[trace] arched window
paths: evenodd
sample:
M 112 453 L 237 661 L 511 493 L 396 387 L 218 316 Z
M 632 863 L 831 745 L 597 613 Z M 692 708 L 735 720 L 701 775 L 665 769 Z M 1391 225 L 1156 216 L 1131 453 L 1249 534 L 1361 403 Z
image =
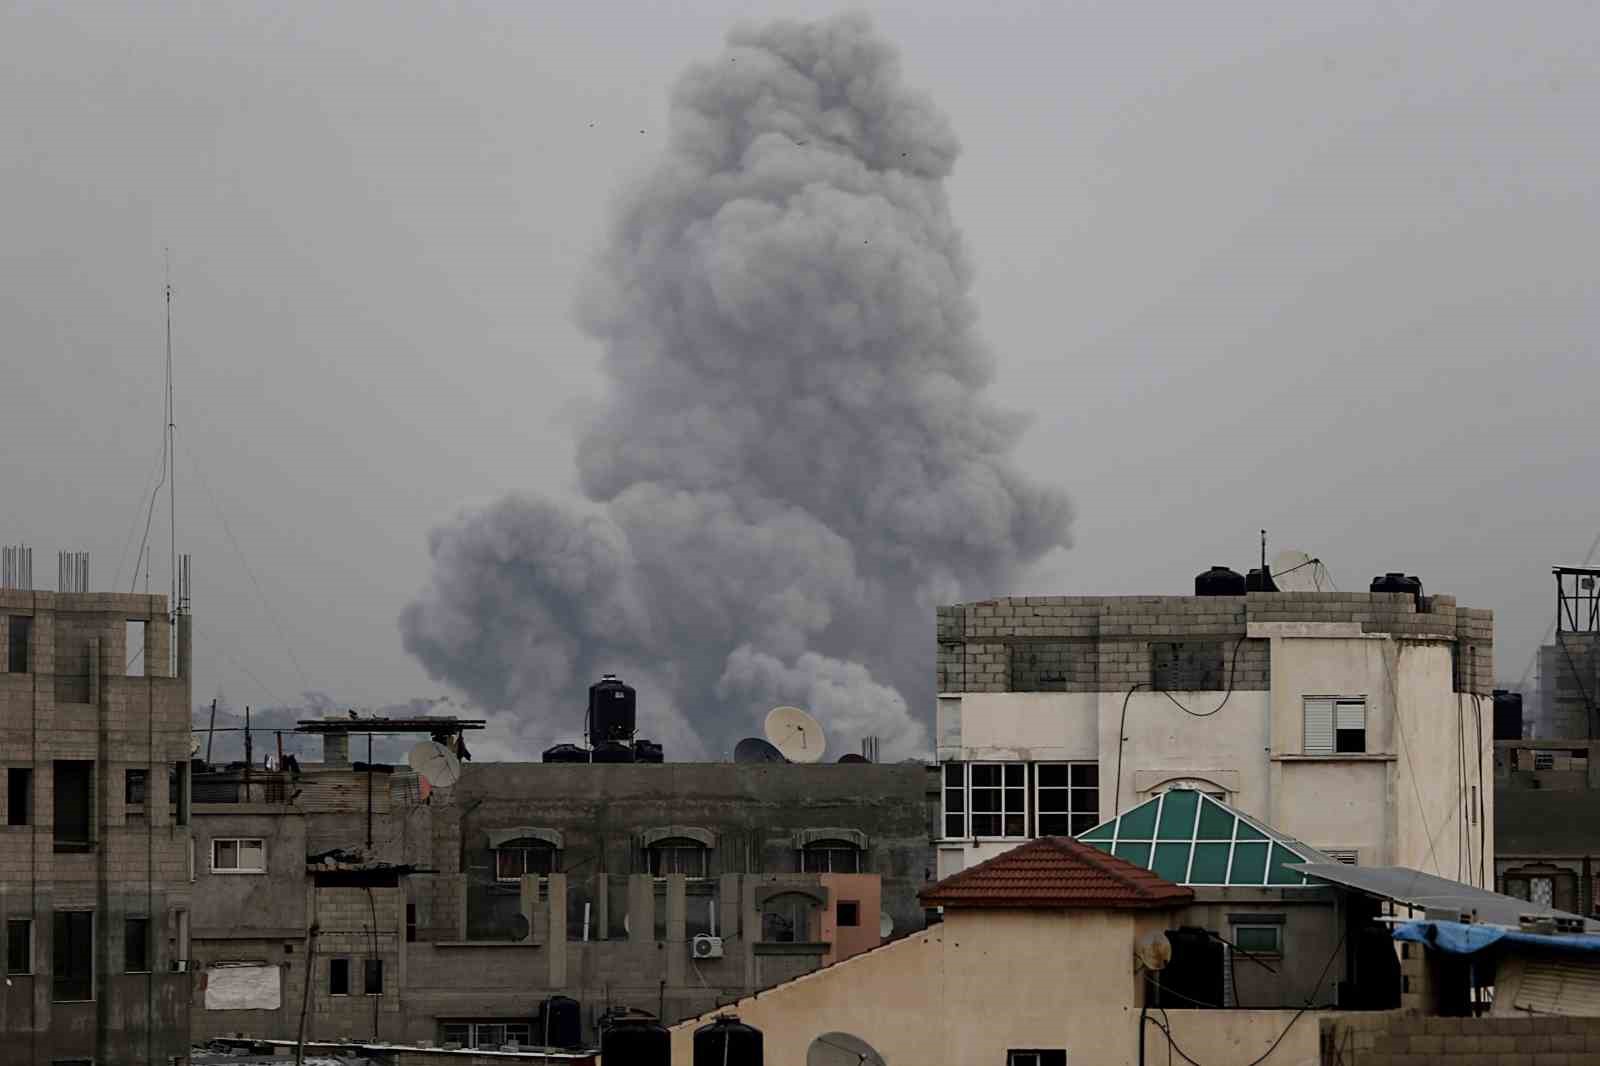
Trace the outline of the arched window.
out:
M 862 852 L 859 846 L 850 841 L 837 839 L 821 839 L 805 844 L 801 850 L 801 873 L 844 873 L 853 874 L 862 872 Z
M 764 899 L 761 904 L 762 942 L 777 943 L 814 942 L 820 940 L 820 903 L 814 896 L 799 892 L 779 892 Z
M 647 849 L 649 872 L 656 877 L 679 874 L 694 878 L 705 878 L 708 873 L 709 848 L 699 841 L 683 837 L 667 837 L 652 843 Z
M 523 875 L 532 874 L 544 876 L 560 871 L 560 850 L 546 842 L 530 838 L 516 838 L 505 843 L 495 849 L 496 869 L 496 879 L 503 882 L 518 881 Z

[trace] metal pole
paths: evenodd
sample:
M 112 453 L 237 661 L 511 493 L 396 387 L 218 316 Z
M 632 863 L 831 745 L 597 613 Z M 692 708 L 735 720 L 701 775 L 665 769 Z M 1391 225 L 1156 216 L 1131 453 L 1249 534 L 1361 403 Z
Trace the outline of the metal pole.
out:
M 214 737 L 217 700 L 214 698 L 211 704 L 210 713 L 210 719 L 208 729 L 208 737 L 206 751 L 206 761 L 208 765 L 211 763 L 212 755 L 212 748 Z
M 303 986 L 302 1008 L 299 1025 L 295 1061 L 295 1066 L 303 1066 L 304 1061 L 305 1039 L 311 987 L 315 978 L 315 971 L 316 936 L 319 930 L 318 924 L 314 919 L 306 932 L 306 971 Z
M 372 799 L 372 782 L 373 735 L 369 731 L 368 735 L 367 756 L 367 820 L 366 843 L 368 854 L 367 859 L 371 860 L 372 838 L 373 804 Z

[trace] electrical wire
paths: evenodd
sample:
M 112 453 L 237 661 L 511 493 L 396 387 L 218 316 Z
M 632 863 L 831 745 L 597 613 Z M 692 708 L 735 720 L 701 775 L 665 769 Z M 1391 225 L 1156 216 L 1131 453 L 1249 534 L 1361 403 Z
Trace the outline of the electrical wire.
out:
M 1124 697 L 1119 723 L 1116 778 L 1113 797 L 1114 807 L 1113 816 L 1120 814 L 1120 785 L 1122 774 L 1123 751 L 1126 740 L 1125 728 L 1129 703 L 1133 694 L 1138 690 L 1149 686 L 1144 683 L 1137 683 L 1130 687 Z
M 1235 642 L 1231 659 L 1227 687 L 1223 698 L 1217 706 L 1209 711 L 1195 711 L 1185 706 L 1174 697 L 1165 689 L 1156 689 L 1183 712 L 1193 717 L 1204 718 L 1214 715 L 1222 710 L 1228 703 L 1233 690 L 1239 649 L 1248 637 L 1247 633 Z

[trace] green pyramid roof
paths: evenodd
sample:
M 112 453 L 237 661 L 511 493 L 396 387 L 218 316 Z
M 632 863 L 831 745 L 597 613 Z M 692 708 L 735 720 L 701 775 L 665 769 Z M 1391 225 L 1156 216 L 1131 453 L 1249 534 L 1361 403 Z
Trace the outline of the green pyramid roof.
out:
M 1151 871 L 1176 884 L 1191 886 L 1293 886 L 1321 884 L 1289 866 L 1296 863 L 1325 864 L 1336 860 L 1197 790 L 1175 787 L 1079 835 L 1077 839 Z

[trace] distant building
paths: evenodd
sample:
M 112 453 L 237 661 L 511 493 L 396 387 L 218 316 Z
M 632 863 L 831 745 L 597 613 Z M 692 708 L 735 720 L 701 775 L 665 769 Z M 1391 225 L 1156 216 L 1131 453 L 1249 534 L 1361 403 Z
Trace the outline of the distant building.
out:
M 292 1040 L 305 1007 L 309 1036 L 490 1047 L 544 1043 L 543 1005 L 552 995 L 574 999 L 581 1040 L 592 1046 L 598 1020 L 609 1008 L 635 1008 L 675 1021 L 766 985 L 837 962 L 923 925 L 916 893 L 931 877 L 928 770 L 922 765 L 827 765 L 466 763 L 454 787 L 429 789 L 404 766 L 373 773 L 369 846 L 367 772 L 348 760 L 348 738 L 325 736 L 325 762 L 293 769 L 216 772 L 197 779 L 195 956 L 200 969 L 193 1017 L 195 1038 L 237 1034 Z
M 944 877 L 1035 837 L 1077 833 L 1174 786 L 1200 789 L 1342 861 L 1371 865 L 1402 865 L 1483 886 L 1493 877 L 1494 831 L 1491 706 L 1493 625 L 1490 612 L 1457 606 L 1451 597 L 1402 593 L 1251 592 L 1247 595 L 1003 598 L 938 608 L 937 754 L 942 774 L 943 806 L 936 842 L 939 872 Z
M 190 623 L 186 614 L 171 619 L 165 596 L 45 592 L 0 587 L 0 770 L 6 778 L 5 819 L 0 831 L 0 910 L 5 920 L 5 986 L 0 989 L 0 1026 L 6 1063 L 164 1063 L 188 1055 L 190 866 L 189 785 Z

